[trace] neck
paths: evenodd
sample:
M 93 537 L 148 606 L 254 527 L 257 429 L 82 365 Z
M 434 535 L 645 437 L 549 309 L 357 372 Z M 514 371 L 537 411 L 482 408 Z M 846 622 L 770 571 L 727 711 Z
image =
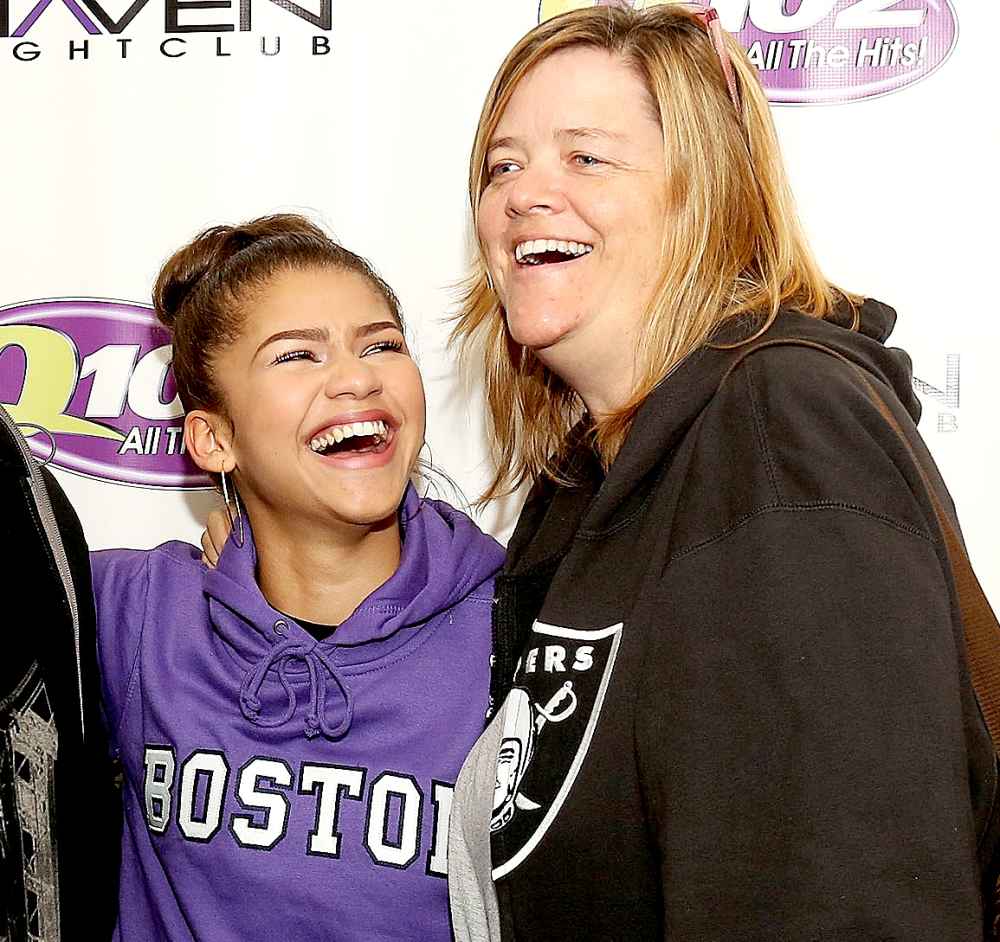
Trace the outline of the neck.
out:
M 258 580 L 262 593 L 272 607 L 291 616 L 318 624 L 338 625 L 351 615 L 360 603 L 376 589 L 387 581 L 398 568 L 401 555 L 400 533 L 397 514 L 376 524 L 364 526 L 346 525 L 335 527 L 316 521 L 291 520 L 288 516 L 270 513 L 265 508 L 256 508 L 253 517 L 253 532 L 258 555 Z
M 534 351 L 542 363 L 571 387 L 581 398 L 591 416 L 598 419 L 613 413 L 625 406 L 635 391 L 636 373 L 635 340 L 630 336 L 619 336 L 613 345 L 588 342 L 590 338 L 579 336 L 571 336 L 549 347 Z

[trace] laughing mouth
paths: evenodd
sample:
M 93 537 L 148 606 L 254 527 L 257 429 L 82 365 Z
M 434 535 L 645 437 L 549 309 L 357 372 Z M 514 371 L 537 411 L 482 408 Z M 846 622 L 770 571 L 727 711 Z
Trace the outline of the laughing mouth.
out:
M 348 423 L 332 426 L 309 441 L 309 449 L 320 455 L 357 455 L 382 452 L 387 448 L 391 437 L 391 427 L 383 420 Z
M 520 265 L 531 266 L 567 262 L 583 257 L 593 251 L 593 246 L 587 243 L 550 239 L 538 239 L 521 242 L 517 244 L 514 251 L 516 262 Z

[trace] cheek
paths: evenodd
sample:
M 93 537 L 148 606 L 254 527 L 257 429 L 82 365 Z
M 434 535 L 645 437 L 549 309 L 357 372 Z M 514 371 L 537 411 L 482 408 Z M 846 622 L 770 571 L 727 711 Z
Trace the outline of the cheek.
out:
M 477 234 L 488 255 L 494 255 L 499 248 L 499 238 L 503 222 L 502 202 L 498 195 L 486 191 L 480 201 L 477 222 Z
M 411 409 L 412 421 L 419 426 L 419 437 L 422 442 L 425 433 L 426 417 L 426 400 L 424 387 L 419 373 L 417 373 L 413 382 L 411 393 L 411 399 L 412 405 Z
M 308 411 L 310 399 L 305 390 L 283 382 L 249 383 L 237 395 L 239 400 L 232 403 L 232 414 L 238 438 L 242 439 L 244 448 L 249 446 L 262 453 L 276 446 L 278 442 L 297 435 L 304 417 Z
M 303 410 L 315 395 L 315 391 L 306 384 L 298 384 L 278 381 L 254 388 L 247 397 L 249 415 L 258 417 L 263 425 L 285 425 L 296 416 L 301 417 Z
M 616 255 L 624 266 L 636 274 L 645 273 L 651 268 L 659 269 L 665 230 L 665 216 L 662 202 L 650 197 L 624 206 L 620 204 L 606 216 L 608 230 L 616 232 L 620 237 L 614 239 Z
M 411 360 L 399 364 L 399 368 L 386 375 L 384 379 L 384 386 L 390 390 L 404 412 L 406 420 L 411 426 L 418 427 L 422 433 L 425 421 L 425 393 L 421 375 L 416 363 Z

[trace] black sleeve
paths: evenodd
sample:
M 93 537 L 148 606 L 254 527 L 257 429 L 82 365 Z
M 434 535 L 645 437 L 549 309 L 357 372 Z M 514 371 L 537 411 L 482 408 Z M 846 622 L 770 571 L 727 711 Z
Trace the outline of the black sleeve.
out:
M 665 570 L 659 596 L 649 600 L 650 621 L 656 628 L 637 702 L 637 747 L 651 825 L 661 855 L 665 937 L 673 942 L 716 940 L 896 940 L 942 942 L 982 939 L 975 828 L 970 808 L 969 758 L 962 709 L 965 662 L 956 645 L 948 587 L 932 537 L 860 509 L 819 505 L 763 509 L 721 537 L 673 560 Z
M 98 672 L 95 614 L 87 545 L 78 517 L 53 476 L 44 468 L 43 474 L 70 568 L 79 618 L 79 671 L 69 617 L 62 621 L 68 637 L 50 638 L 38 647 L 52 693 L 60 737 L 55 779 L 59 861 L 60 911 L 64 937 L 77 938 L 81 926 L 87 926 L 86 936 L 96 940 L 111 939 L 117 913 L 122 813 L 116 766 L 111 760 L 100 705 L 100 682 Z

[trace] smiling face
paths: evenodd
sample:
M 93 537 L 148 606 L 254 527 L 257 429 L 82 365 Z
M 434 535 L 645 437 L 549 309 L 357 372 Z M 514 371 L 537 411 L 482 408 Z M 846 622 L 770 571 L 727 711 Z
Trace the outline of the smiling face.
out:
M 603 50 L 583 46 L 557 51 L 532 69 L 517 86 L 493 134 L 487 154 L 487 185 L 479 202 L 478 233 L 514 341 L 535 351 L 542 361 L 578 391 L 592 411 L 607 411 L 630 392 L 635 343 L 660 273 L 667 197 L 667 181 L 662 134 L 648 91 L 638 74 L 619 58 Z
M 239 338 L 215 356 L 215 378 L 226 404 L 231 435 L 230 450 L 242 496 L 252 516 L 267 514 L 292 522 L 307 519 L 352 525 L 372 525 L 394 517 L 424 438 L 425 404 L 420 372 L 410 357 L 403 336 L 384 299 L 365 277 L 353 272 L 325 267 L 282 271 L 244 302 L 245 316 Z

